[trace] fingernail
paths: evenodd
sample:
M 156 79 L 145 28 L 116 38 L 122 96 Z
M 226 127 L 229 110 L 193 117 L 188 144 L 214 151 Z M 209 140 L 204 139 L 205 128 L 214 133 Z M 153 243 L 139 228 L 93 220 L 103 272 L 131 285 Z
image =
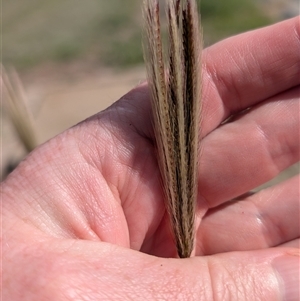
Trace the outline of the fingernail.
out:
M 299 290 L 300 282 L 300 255 L 299 251 L 295 251 L 295 253 L 291 253 L 283 256 L 278 257 L 273 260 L 273 266 L 277 272 L 280 285 L 281 283 L 282 301 L 291 301 L 300 300 Z

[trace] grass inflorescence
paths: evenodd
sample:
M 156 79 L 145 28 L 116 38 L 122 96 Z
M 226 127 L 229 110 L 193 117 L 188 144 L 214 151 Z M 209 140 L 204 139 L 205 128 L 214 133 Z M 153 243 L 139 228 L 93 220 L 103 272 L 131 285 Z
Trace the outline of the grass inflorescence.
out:
M 164 62 L 159 13 L 159 2 L 155 0 L 144 0 L 145 29 L 146 33 L 144 48 L 148 79 L 152 94 L 152 104 L 154 124 L 154 130 L 156 139 L 158 158 L 166 200 L 168 210 L 179 257 L 189 257 L 193 251 L 194 245 L 195 226 L 194 224 L 197 195 L 197 174 L 199 151 L 199 130 L 201 118 L 201 62 L 202 36 L 199 26 L 197 6 L 195 0 L 167 0 L 168 33 L 169 46 L 168 55 L 168 63 Z

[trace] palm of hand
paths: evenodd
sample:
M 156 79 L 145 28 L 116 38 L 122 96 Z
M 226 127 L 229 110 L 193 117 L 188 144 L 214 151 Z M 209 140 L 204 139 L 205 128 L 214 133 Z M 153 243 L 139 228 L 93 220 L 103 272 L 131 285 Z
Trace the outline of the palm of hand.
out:
M 161 259 L 133 251 L 137 250 L 161 257 L 175 257 L 175 249 L 164 204 L 164 200 L 157 163 L 151 123 L 151 112 L 147 87 L 142 85 L 129 93 L 107 110 L 92 117 L 57 137 L 38 149 L 28 157 L 3 185 L 3 193 L 9 201 L 4 204 L 4 214 L 7 218 L 6 229 L 17 228 L 13 242 L 20 245 L 17 252 L 21 259 L 27 258 L 41 273 L 41 262 L 47 258 L 44 270 L 44 279 L 52 279 L 63 270 L 65 287 L 70 285 L 68 277 L 73 280 L 72 289 L 83 284 L 99 285 L 95 270 L 100 267 L 107 271 L 107 281 L 101 278 L 101 288 L 105 290 L 108 282 L 117 283 L 120 270 L 133 281 L 135 276 L 126 268 L 133 265 L 141 279 L 145 279 L 143 272 L 145 265 L 157 276 L 153 262 L 182 268 L 179 279 L 186 273 L 194 274 L 180 263 L 166 262 Z M 299 216 L 299 202 L 296 178 L 251 196 L 246 196 L 236 201 L 232 200 L 275 176 L 280 171 L 299 160 L 299 138 L 297 134 L 299 123 L 297 116 L 299 86 L 298 69 L 294 62 L 297 58 L 296 52 L 283 49 L 272 58 L 267 52 L 258 52 L 260 67 L 250 53 L 240 57 L 248 46 L 241 43 L 242 37 L 236 37 L 209 48 L 204 54 L 203 91 L 204 98 L 203 149 L 199 169 L 199 192 L 197 208 L 197 220 L 202 220 L 197 232 L 196 255 L 206 255 L 226 252 L 265 249 L 272 258 L 278 256 L 280 251 L 271 248 L 280 245 L 296 246 L 299 236 L 298 222 Z M 266 29 L 258 35 L 252 32 L 245 35 L 256 46 L 271 29 Z M 243 252 L 232 261 L 228 256 L 228 264 L 233 270 L 235 261 L 239 262 L 254 257 L 253 253 Z M 248 111 L 234 117 L 230 123 L 220 125 L 225 119 L 248 108 L 253 107 Z M 221 49 L 229 49 L 227 54 L 219 55 Z M 58 295 L 65 289 L 57 290 L 58 280 L 54 284 Z M 183 289 L 189 286 L 183 281 L 179 287 Z M 68 288 L 67 292 L 71 295 L 73 291 Z M 283 63 L 278 57 L 287 59 Z M 239 49 L 231 46 L 240 44 Z M 122 286 L 126 285 L 126 281 L 122 280 Z M 163 279 L 164 272 L 158 278 Z

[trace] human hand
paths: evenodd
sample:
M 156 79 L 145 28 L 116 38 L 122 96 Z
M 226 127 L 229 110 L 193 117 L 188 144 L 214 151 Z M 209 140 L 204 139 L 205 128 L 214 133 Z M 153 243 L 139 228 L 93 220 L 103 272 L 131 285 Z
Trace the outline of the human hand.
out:
M 175 249 L 164 204 L 155 152 L 149 96 L 146 84 L 137 87 L 109 108 L 75 126 L 36 149 L 19 166 L 1 185 L 3 208 L 3 300 L 58 300 L 299 300 L 299 176 L 250 196 L 241 197 L 235 201 L 231 200 L 272 178 L 282 170 L 299 160 L 299 71 L 299 17 L 269 27 L 227 39 L 206 49 L 203 56 L 203 91 L 204 113 L 203 130 L 203 150 L 199 168 L 199 189 L 197 217 L 202 220 L 197 232 L 196 257 L 187 259 L 163 258 L 175 256 Z M 252 109 L 233 117 L 230 123 L 220 124 L 230 116 L 242 112 L 248 107 Z

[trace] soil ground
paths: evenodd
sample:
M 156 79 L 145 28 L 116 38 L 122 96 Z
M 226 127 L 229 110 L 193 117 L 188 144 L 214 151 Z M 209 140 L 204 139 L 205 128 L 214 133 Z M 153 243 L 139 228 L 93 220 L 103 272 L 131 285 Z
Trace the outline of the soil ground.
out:
M 119 71 L 101 68 L 96 69 L 83 67 L 79 64 L 68 66 L 58 68 L 52 65 L 39 67 L 20 76 L 26 89 L 30 107 L 33 113 L 39 142 L 42 143 L 88 117 L 106 108 L 139 83 L 145 79 L 145 72 L 144 67 L 138 67 L 128 70 Z M 2 171 L 11 163 L 18 162 L 24 155 L 24 150 L 16 135 L 12 126 L 6 115 L 2 113 Z M 275 179 L 259 188 L 269 186 L 299 173 L 300 164 L 298 163 L 282 173 Z
M 25 88 L 29 106 L 33 114 L 38 142 L 42 143 L 81 121 L 90 116 L 106 108 L 139 83 L 145 79 L 144 67 L 138 67 L 128 70 L 119 71 L 108 69 L 91 69 L 82 71 L 80 65 L 68 66 L 63 68 L 55 66 L 47 66 L 39 67 L 20 76 Z M 24 149 L 18 138 L 10 121 L 7 117 L 4 111 L 1 117 L 2 125 L 2 152 L 1 156 L 2 166 L 2 173 L 5 174 L 5 170 L 8 164 L 12 164 L 19 161 L 24 155 Z

